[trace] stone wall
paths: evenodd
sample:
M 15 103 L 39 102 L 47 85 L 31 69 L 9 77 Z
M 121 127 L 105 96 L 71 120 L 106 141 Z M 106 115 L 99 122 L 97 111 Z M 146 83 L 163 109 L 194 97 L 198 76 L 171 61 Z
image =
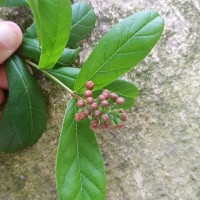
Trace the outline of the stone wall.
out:
M 82 44 L 81 62 L 83 63 L 102 36 L 116 23 L 121 19 L 143 9 L 156 9 L 165 19 L 165 31 L 163 37 L 145 61 L 138 65 L 136 69 L 126 74 L 126 79 L 137 84 L 140 90 L 140 94 L 135 106 L 129 113 L 127 128 L 119 131 L 109 131 L 97 135 L 104 157 L 107 173 L 107 200 L 196 200 L 200 199 L 200 101 L 200 30 L 200 4 L 198 0 L 162 0 L 158 1 L 150 0 L 86 0 L 93 6 L 98 18 L 96 27 L 90 38 Z M 54 175 L 55 171 L 55 159 L 60 127 L 67 102 L 69 98 L 60 88 L 37 73 L 39 83 L 43 89 L 48 105 L 48 113 L 49 117 L 47 129 L 43 136 L 35 146 L 13 155 L 0 154 L 0 199 L 5 200 L 57 200 Z M 0 18 L 4 13 L 6 9 L 0 9 Z M 17 10 L 19 16 L 23 16 L 22 10 Z M 4 18 L 10 16 L 5 13 Z

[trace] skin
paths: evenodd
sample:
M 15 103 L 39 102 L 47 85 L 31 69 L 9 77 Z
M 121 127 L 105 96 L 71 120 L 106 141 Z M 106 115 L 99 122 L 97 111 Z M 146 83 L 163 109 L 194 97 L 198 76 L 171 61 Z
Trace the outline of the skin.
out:
M 18 25 L 13 22 L 9 21 L 0 21 L 0 104 L 2 104 L 5 98 L 3 90 L 7 90 L 8 88 L 8 83 L 7 79 L 5 66 L 4 61 L 8 58 L 17 50 L 20 45 L 22 41 L 22 34 L 21 30 Z

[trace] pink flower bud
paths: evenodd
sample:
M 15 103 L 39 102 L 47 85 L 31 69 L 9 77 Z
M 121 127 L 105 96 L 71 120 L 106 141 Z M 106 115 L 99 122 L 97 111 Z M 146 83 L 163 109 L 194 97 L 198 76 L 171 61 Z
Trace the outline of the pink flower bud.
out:
M 99 94 L 98 100 L 101 101 L 106 100 L 106 96 L 101 94 L 100 96 Z
M 101 103 L 102 107 L 108 107 L 109 106 L 109 102 L 107 100 L 103 100 Z
M 117 104 L 119 105 L 123 105 L 125 101 L 125 99 L 121 97 L 118 97 L 116 101 Z
M 86 117 L 90 116 L 91 112 L 89 109 L 85 109 L 83 112 L 85 116 Z
M 95 119 L 91 121 L 90 125 L 94 127 L 97 127 L 99 124 L 99 120 Z
M 127 117 L 126 113 L 122 113 L 121 120 L 123 121 L 127 121 Z
M 106 92 L 104 92 L 100 95 L 104 95 L 106 99 L 109 98 L 110 93 Z
M 87 104 L 91 105 L 94 101 L 93 97 L 88 97 L 86 100 Z
M 88 90 L 93 90 L 94 86 L 94 83 L 92 81 L 88 81 L 85 85 Z
M 104 122 L 110 121 L 108 114 L 104 114 L 103 116 L 102 114 L 102 118 Z
M 85 101 L 81 99 L 82 100 L 78 100 L 77 102 L 77 106 L 80 108 L 84 107 L 85 105 Z
M 115 93 L 110 93 L 110 98 L 114 100 L 117 100 L 118 99 L 118 95 Z
M 84 116 L 83 112 L 78 112 L 80 113 L 76 113 L 75 116 L 76 121 L 78 121 L 78 122 L 82 120 L 82 118 L 83 120 L 85 116 Z
M 96 117 L 100 117 L 102 113 L 100 112 L 102 111 L 96 110 L 95 109 L 94 114 Z
M 88 97 L 92 97 L 92 91 L 90 90 L 86 90 L 84 93 L 84 97 L 87 98 Z
M 96 110 L 98 108 L 98 104 L 95 102 L 91 104 L 91 106 L 92 110 Z

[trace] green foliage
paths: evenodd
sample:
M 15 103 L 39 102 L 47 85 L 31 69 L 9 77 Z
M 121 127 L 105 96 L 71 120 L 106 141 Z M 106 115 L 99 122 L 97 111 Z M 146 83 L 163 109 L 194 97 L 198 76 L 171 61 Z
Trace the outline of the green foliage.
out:
M 163 18 L 159 16 L 158 12 L 147 10 L 138 13 L 125 19 L 120 22 L 115 26 L 106 34 L 93 51 L 87 60 L 84 64 L 75 84 L 75 90 L 81 94 L 85 89 L 85 83 L 90 80 L 94 82 L 95 86 L 95 90 L 98 90 L 112 82 L 126 72 L 130 70 L 146 57 L 154 46 L 161 36 L 164 27 L 164 23 Z
M 84 2 L 79 2 L 72 5 L 72 25 L 68 45 L 73 45 L 86 38 L 88 35 L 93 29 L 95 25 L 96 21 L 96 16 L 93 10 L 90 5 Z
M 74 99 L 70 101 L 70 102 L 66 111 L 60 139 L 57 158 L 56 173 L 58 194 L 60 200 L 89 200 L 93 199 L 98 200 L 104 200 L 105 198 L 106 185 L 105 178 L 105 173 L 102 156 L 97 143 L 94 132 L 89 128 L 89 124 L 88 120 L 83 121 L 78 123 L 74 117 L 77 111 L 76 104 L 76 100 Z
M 80 71 L 80 69 L 71 67 L 60 67 L 57 69 L 53 69 L 48 72 L 52 75 L 68 87 L 72 90 L 74 90 L 74 86 L 76 79 L 77 76 Z
M 37 31 L 35 23 L 31 23 L 33 24 L 31 26 L 27 28 L 26 33 L 25 32 L 24 37 L 28 38 L 37 39 L 38 38 Z
M 0 151 L 7 152 L 14 152 L 22 149 L 28 146 L 35 144 L 41 136 L 46 126 L 46 122 L 47 118 L 45 104 L 44 100 L 35 80 L 31 75 L 25 64 L 18 56 L 15 55 L 10 58 L 6 62 L 8 78 L 9 82 L 9 100 L 6 107 L 3 118 L 0 122 Z
M 52 69 L 60 57 L 68 41 L 70 32 L 71 20 L 71 4 L 70 0 L 56 0 L 58 1 L 52 0 L 53 1 L 45 0 L 37 0 L 33 1 L 31 0 L 27 0 L 32 11 L 36 24 L 39 41 L 41 45 L 42 49 L 42 53 L 40 58 L 39 69 Z
M 24 37 L 23 40 L 23 41 L 19 49 L 18 48 L 18 52 L 22 55 L 32 59 L 38 63 L 39 62 L 42 50 L 40 47 L 39 42 L 37 39 L 33 39 Z M 74 64 L 75 59 L 78 57 L 80 50 L 79 48 L 75 49 L 73 49 L 65 48 L 62 54 L 57 62 L 55 66 L 62 66 L 71 65 L 73 62 Z
M 65 48 L 66 45 L 74 47 L 81 40 L 85 39 L 95 26 L 96 16 L 90 5 L 80 2 L 76 3 L 71 7 L 70 0 L 27 0 L 34 17 L 34 23 L 29 27 L 24 35 L 23 42 L 18 51 L 19 54 L 35 61 L 39 64 L 38 68 L 34 63 L 26 60 L 26 62 L 39 69 L 46 69 L 45 74 L 61 85 L 74 96 L 84 94 L 86 82 L 90 81 L 94 82 L 95 87 L 93 91 L 93 97 L 97 98 L 104 88 L 123 97 L 121 103 L 111 99 L 111 106 L 125 102 L 120 108 L 128 109 L 132 107 L 138 94 L 138 90 L 135 85 L 124 80 L 118 78 L 130 70 L 145 58 L 149 53 L 161 36 L 164 26 L 164 22 L 157 12 L 150 10 L 140 12 L 121 21 L 106 34 L 91 54 L 81 69 L 70 67 L 62 67 L 71 65 L 75 60 L 79 53 L 79 48 L 73 49 Z M 79 109 L 76 107 L 77 101 L 74 97 L 70 102 L 66 111 L 59 143 L 56 168 L 56 175 L 58 195 L 60 200 L 105 200 L 106 184 L 106 180 L 104 166 L 102 156 L 94 133 L 89 127 L 90 123 L 88 118 L 82 117 L 83 121 L 77 122 L 74 115 L 84 109 L 78 103 Z M 25 64 L 18 56 L 14 55 L 6 62 L 9 85 L 9 99 L 4 113 L 3 118 L 0 122 L 0 151 L 7 152 L 14 152 L 36 143 L 44 131 L 46 124 L 46 112 L 44 100 L 38 87 Z M 5 1 L 0 0 L 0 6 L 20 6 L 27 5 L 26 0 L 14 1 L 9 0 Z M 119 115 L 111 113 L 112 119 L 121 122 L 110 124 L 118 125 L 126 120 L 122 119 L 124 113 L 118 109 Z M 94 117 L 100 125 L 102 119 L 93 114 L 88 117 Z M 108 114 L 108 108 L 104 111 Z M 77 94 L 72 91 L 70 90 L 75 90 Z
M 28 5 L 26 1 L 27 0 L 0 0 L 0 6 L 10 7 L 15 6 L 27 6 Z

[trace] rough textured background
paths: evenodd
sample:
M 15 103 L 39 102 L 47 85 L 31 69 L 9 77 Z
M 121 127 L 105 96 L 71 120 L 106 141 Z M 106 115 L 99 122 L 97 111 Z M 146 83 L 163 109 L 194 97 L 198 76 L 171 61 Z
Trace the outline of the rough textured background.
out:
M 166 24 L 165 32 L 162 39 L 150 55 L 137 68 L 126 75 L 127 79 L 137 84 L 140 89 L 140 95 L 135 106 L 129 113 L 129 119 L 127 128 L 116 132 L 108 132 L 97 136 L 104 156 L 107 172 L 107 200 L 169 200 L 200 200 L 200 73 L 200 35 L 200 4 L 198 0 L 162 0 L 158 1 L 152 0 L 86 0 L 93 6 L 98 17 L 97 26 L 90 39 L 84 42 L 83 47 L 84 51 L 81 55 L 81 63 L 85 60 L 97 42 L 110 27 L 121 19 L 139 10 L 150 8 L 157 10 L 165 18 Z M 49 118 L 47 130 L 40 141 L 33 147 L 16 154 L 10 155 L 0 154 L 0 200 L 57 200 L 54 179 L 55 158 L 60 126 L 68 97 L 59 87 L 41 77 L 39 82 L 43 89 L 48 105 Z M 5 16 L 10 17 L 5 9 L 0 9 L 0 17 Z M 23 17 L 23 10 L 16 11 L 12 12 Z M 26 23 L 22 21 L 23 27 Z

